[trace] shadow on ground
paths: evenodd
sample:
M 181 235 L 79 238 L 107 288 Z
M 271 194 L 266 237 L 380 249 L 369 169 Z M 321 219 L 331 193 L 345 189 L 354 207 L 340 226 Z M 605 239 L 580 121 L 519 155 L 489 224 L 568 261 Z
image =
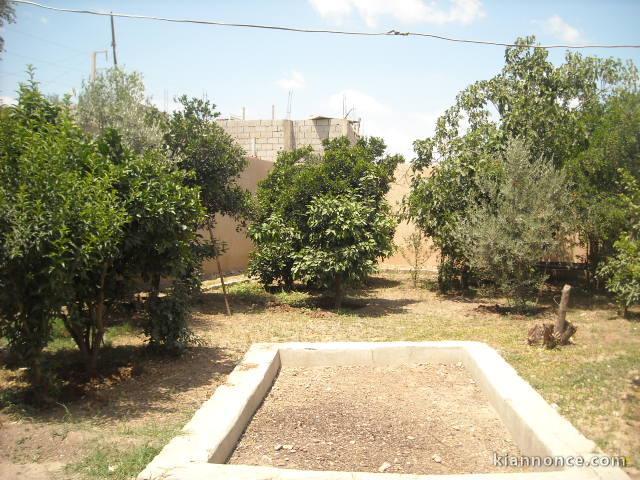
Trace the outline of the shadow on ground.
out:
M 131 419 L 155 413 L 174 412 L 181 407 L 175 404 L 176 397 L 209 385 L 214 386 L 216 377 L 230 373 L 238 360 L 224 350 L 216 347 L 202 346 L 193 347 L 180 357 L 162 356 L 153 353 L 144 345 L 106 347 L 102 353 L 98 378 L 86 377 L 77 350 L 65 349 L 46 353 L 45 364 L 56 377 L 56 386 L 48 393 L 49 401 L 43 404 L 34 405 L 32 391 L 26 382 L 20 369 L 16 370 L 14 381 L 0 383 L 0 409 L 19 409 L 35 419 L 48 421 L 63 420 L 84 420 L 101 421 Z
M 340 309 L 335 309 L 333 297 L 319 290 L 298 285 L 292 290 L 287 292 L 277 287 L 270 288 L 266 290 L 258 287 L 237 289 L 229 289 L 228 298 L 233 313 L 248 313 L 252 314 L 266 312 L 313 314 L 320 312 L 336 315 L 354 315 L 364 317 L 377 317 L 407 312 L 407 306 L 419 301 L 411 298 L 385 298 L 384 291 L 402 286 L 402 282 L 397 280 L 379 277 L 371 277 L 361 288 L 348 291 Z M 194 310 L 201 315 L 217 315 L 226 313 L 226 308 L 221 290 L 202 293 L 194 305 Z

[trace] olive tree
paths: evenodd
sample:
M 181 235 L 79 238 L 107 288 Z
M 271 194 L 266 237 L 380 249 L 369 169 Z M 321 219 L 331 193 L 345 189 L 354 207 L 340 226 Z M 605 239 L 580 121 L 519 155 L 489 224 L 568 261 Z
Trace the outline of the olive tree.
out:
M 82 87 L 78 96 L 78 102 L 76 112 L 79 124 L 88 132 L 97 136 L 109 129 L 118 130 L 124 144 L 138 153 L 161 145 L 163 132 L 162 128 L 163 118 L 151 103 L 145 92 L 145 88 L 141 74 L 137 72 L 127 72 L 121 68 L 114 67 L 98 73 L 94 79 L 82 82 Z
M 574 226 L 568 187 L 564 173 L 556 169 L 551 161 L 541 157 L 533 158 L 525 142 L 516 138 L 508 143 L 505 153 L 496 160 L 496 168 L 491 175 L 484 171 L 478 175 L 477 180 L 481 194 L 479 202 L 469 207 L 455 233 L 472 269 L 480 276 L 493 282 L 503 293 L 519 307 L 535 297 L 546 278 L 546 274 L 537 268 L 537 263 L 542 259 L 560 255 L 566 244 L 566 238 Z

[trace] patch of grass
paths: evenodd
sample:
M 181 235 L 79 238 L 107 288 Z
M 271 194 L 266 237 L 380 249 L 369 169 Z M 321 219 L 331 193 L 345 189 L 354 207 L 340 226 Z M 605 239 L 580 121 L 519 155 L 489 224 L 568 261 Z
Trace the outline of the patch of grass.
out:
M 67 466 L 66 470 L 71 473 L 78 473 L 86 478 L 97 479 L 120 480 L 128 480 L 135 477 L 159 452 L 162 447 L 158 445 L 154 445 L 147 443 L 145 444 L 124 449 L 109 445 L 104 444 L 98 447 L 81 461 Z
M 178 415 L 167 422 L 146 422 L 141 425 L 132 426 L 126 423 L 117 429 L 117 437 L 108 441 L 102 441 L 99 446 L 78 462 L 68 465 L 67 472 L 77 473 L 89 479 L 127 480 L 135 477 L 159 452 L 170 439 L 179 434 L 181 428 L 192 412 L 185 412 L 185 415 Z M 134 441 L 135 445 L 124 448 L 118 444 L 128 444 Z M 121 442 L 119 437 L 127 437 L 127 442 Z

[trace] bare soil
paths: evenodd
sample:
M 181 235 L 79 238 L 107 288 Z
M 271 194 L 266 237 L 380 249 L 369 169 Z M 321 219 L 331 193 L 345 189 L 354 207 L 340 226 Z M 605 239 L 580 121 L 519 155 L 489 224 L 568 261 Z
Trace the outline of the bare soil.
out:
M 453 365 L 419 364 L 399 367 L 326 367 L 282 369 L 271 391 L 249 425 L 229 461 L 233 464 L 268 465 L 295 469 L 430 474 L 496 472 L 505 470 L 493 465 L 493 453 L 519 455 L 519 450 L 485 396 L 461 364 Z

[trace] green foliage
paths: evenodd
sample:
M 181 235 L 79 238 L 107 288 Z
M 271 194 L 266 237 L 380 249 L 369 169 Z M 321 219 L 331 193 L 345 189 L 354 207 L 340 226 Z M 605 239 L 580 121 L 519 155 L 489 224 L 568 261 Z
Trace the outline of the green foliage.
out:
M 293 277 L 306 283 L 325 288 L 335 288 L 336 306 L 339 307 L 343 290 L 343 286 L 359 282 L 375 270 L 377 259 L 391 254 L 393 250 L 392 240 L 396 225 L 396 221 L 390 213 L 388 205 L 377 206 L 353 194 L 337 195 L 325 195 L 312 199 L 308 209 L 307 230 L 308 234 L 301 249 L 294 254 Z
M 434 136 L 414 143 L 416 154 L 411 192 L 406 201 L 406 212 L 441 251 L 440 285 L 444 288 L 459 276 L 464 281 L 469 272 L 469 265 L 454 234 L 468 209 L 480 201 L 476 176 L 493 168 L 491 159 L 504 152 L 510 138 L 520 138 L 527 142 L 533 158 L 545 157 L 559 167 L 564 166 L 589 146 L 592 132 L 607 98 L 622 91 L 636 91 L 638 83 L 637 68 L 631 63 L 624 63 L 619 60 L 584 57 L 577 53 L 567 53 L 565 63 L 556 67 L 548 58 L 548 51 L 524 46 L 535 42 L 534 36 L 516 40 L 517 46 L 506 48 L 504 69 L 491 79 L 476 82 L 458 94 L 455 104 L 438 119 Z
M 181 169 L 190 173 L 187 178 L 186 185 L 200 188 L 200 199 L 205 211 L 202 224 L 209 232 L 210 248 L 201 249 L 201 255 L 210 256 L 219 254 L 225 249 L 214 237 L 215 217 L 219 214 L 226 215 L 241 221 L 250 214 L 250 195 L 248 191 L 237 184 L 240 175 L 248 164 L 244 151 L 214 120 L 220 115 L 215 110 L 215 105 L 206 100 L 181 96 L 178 100 L 183 108 L 173 113 L 168 121 L 164 137 L 164 142 L 171 158 Z
M 50 338 L 52 321 L 76 294 L 76 287 L 80 285 L 87 290 L 99 288 L 96 280 L 105 265 L 117 254 L 127 216 L 125 209 L 117 202 L 117 193 L 113 186 L 118 176 L 116 169 L 108 163 L 95 145 L 87 140 L 82 132 L 74 123 L 68 111 L 47 101 L 38 90 L 31 71 L 31 81 L 20 86 L 18 105 L 10 108 L 0 125 L 0 327 L 15 352 L 31 365 L 36 384 L 42 379 L 39 364 L 41 351 Z
M 187 278 L 182 278 L 175 281 L 170 295 L 151 298 L 149 302 L 149 319 L 144 330 L 149 339 L 152 348 L 159 349 L 172 353 L 179 354 L 183 352 L 187 346 L 197 342 L 196 336 L 190 329 L 187 322 L 190 310 L 190 302 L 192 295 L 192 289 Z
M 606 279 L 606 287 L 614 296 L 620 312 L 622 316 L 626 316 L 628 308 L 634 305 L 640 304 L 640 241 L 632 235 L 624 235 L 614 243 L 615 254 L 605 262 L 604 262 L 597 274 L 602 278 Z
M 42 350 L 51 337 L 51 323 L 59 317 L 80 349 L 90 373 L 95 373 L 99 351 L 109 319 L 109 307 L 119 300 L 135 280 L 170 276 L 178 279 L 187 278 L 198 262 L 193 247 L 197 242 L 196 228 L 204 219 L 198 188 L 188 186 L 188 175 L 154 149 L 138 155 L 123 145 L 117 132 L 107 128 L 97 142 L 91 139 L 74 123 L 67 104 L 54 104 L 41 95 L 32 74 L 31 82 L 21 86 L 18 105 L 9 109 L 0 124 L 0 332 L 8 338 L 12 348 L 31 364 L 34 377 L 40 377 L 39 363 Z M 164 333 L 155 343 L 170 339 L 171 347 L 183 332 L 179 329 L 171 335 Z
M 280 214 L 273 214 L 261 222 L 257 222 L 250 227 L 250 236 L 254 243 L 260 247 L 251 252 L 251 259 L 248 270 L 250 276 L 257 277 L 263 285 L 268 285 L 276 281 L 280 281 L 290 288 L 293 284 L 293 277 L 294 255 L 301 242 L 300 233 L 294 224 L 287 224 Z
M 619 194 L 619 203 L 627 214 L 627 225 L 629 230 L 621 235 L 619 239 L 613 244 L 614 254 L 601 265 L 597 273 L 600 278 L 606 280 L 606 287 L 614 296 L 620 312 L 624 316 L 626 316 L 628 308 L 634 305 L 640 304 L 640 241 L 638 236 L 640 232 L 640 182 L 633 176 L 627 172 L 620 170 L 622 193 Z
M 260 278 L 265 285 L 277 281 L 290 286 L 295 278 L 322 287 L 335 289 L 337 304 L 341 299 L 344 286 L 361 280 L 374 269 L 376 258 L 387 256 L 391 252 L 393 231 L 396 225 L 384 196 L 388 192 L 395 168 L 402 159 L 398 156 L 384 155 L 385 145 L 379 138 L 362 139 L 352 145 L 346 137 L 325 141 L 323 156 L 315 155 L 309 147 L 279 154 L 274 168 L 258 188 L 256 220 L 248 232 L 256 246 L 250 260 L 249 273 Z
M 564 174 L 554 168 L 552 163 L 540 157 L 532 159 L 526 144 L 520 140 L 511 140 L 499 163 L 500 170 L 498 175 L 479 174 L 477 181 L 482 193 L 480 202 L 470 207 L 456 234 L 472 269 L 478 275 L 495 283 L 499 289 L 520 307 L 535 296 L 546 279 L 546 275 L 535 268 L 541 259 L 561 253 L 567 236 L 573 226 L 573 217 L 569 209 L 569 194 Z
M 145 89 L 141 74 L 137 72 L 128 73 L 121 68 L 113 67 L 97 74 L 95 80 L 84 82 L 78 97 L 77 116 L 79 124 L 88 132 L 96 136 L 103 134 L 109 129 L 114 129 L 118 131 L 122 138 L 123 143 L 137 153 L 141 153 L 149 148 L 158 147 L 162 144 L 163 118 L 145 95 Z
M 0 0 L 0 28 L 4 26 L 4 23 L 15 23 L 15 12 L 14 7 L 10 4 L 8 0 Z M 4 49 L 4 38 L 0 35 L 0 54 Z
M 422 232 L 417 230 L 404 237 L 404 241 L 401 247 L 401 253 L 410 266 L 410 272 L 414 288 L 417 288 L 421 270 L 431 256 L 431 253 L 427 246 L 426 240 Z
M 588 248 L 588 259 L 594 272 L 601 261 L 611 255 L 614 249 L 613 243 L 629 228 L 629 205 L 621 200 L 624 189 L 623 173 L 640 179 L 640 94 L 636 92 L 622 92 L 608 98 L 598 119 L 587 149 L 568 161 L 565 168 L 574 187 L 574 200 L 580 220 L 579 225 L 580 236 Z

